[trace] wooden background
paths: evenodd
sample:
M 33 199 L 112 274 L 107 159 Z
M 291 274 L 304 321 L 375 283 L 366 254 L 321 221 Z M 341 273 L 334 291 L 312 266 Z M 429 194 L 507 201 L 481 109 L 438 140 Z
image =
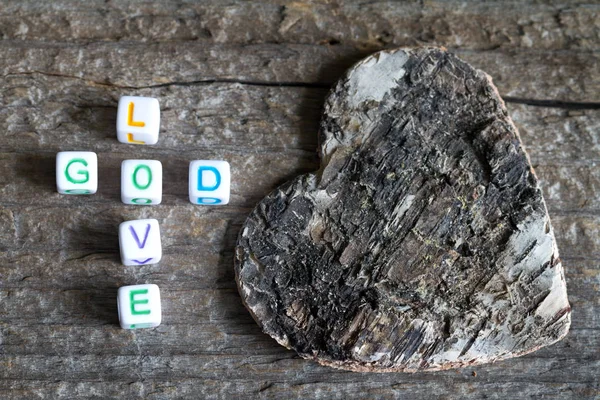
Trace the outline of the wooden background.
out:
M 219 3 L 117 1 L 0 1 L 0 399 L 103 398 L 336 398 L 341 399 L 388 398 L 424 399 L 439 398 L 546 398 L 599 399 L 600 387 L 600 3 L 591 1 L 548 1 L 464 2 L 460 1 L 255 3 L 235 0 Z M 317 169 L 317 126 L 324 98 L 333 82 L 354 62 L 381 48 L 441 44 L 492 76 L 501 91 L 541 180 L 563 260 L 573 312 L 572 332 L 562 342 L 527 356 L 487 366 L 432 373 L 402 374 L 359 374 L 330 369 L 301 359 L 263 334 L 242 305 L 234 281 L 232 252 L 240 225 L 257 202 L 272 189 L 295 175 Z M 118 144 L 115 129 L 117 99 L 126 94 L 158 97 L 161 105 L 161 138 L 155 147 Z M 201 158 L 226 159 L 232 165 L 232 200 L 228 206 L 211 208 L 191 205 L 186 198 L 188 161 Z M 163 324 L 157 329 L 130 331 L 119 329 L 115 301 L 118 286 L 141 283 L 158 283 L 163 299 Z M 161 225 L 164 256 L 159 265 L 124 267 L 119 263 L 117 229 L 120 221 L 138 218 L 157 218 Z M 164 169 L 163 203 L 159 206 L 125 206 L 120 201 L 120 161 L 130 158 L 160 159 Z M 91 196 L 62 196 L 55 193 L 55 153 L 64 150 L 87 150 L 99 153 L 99 192 Z

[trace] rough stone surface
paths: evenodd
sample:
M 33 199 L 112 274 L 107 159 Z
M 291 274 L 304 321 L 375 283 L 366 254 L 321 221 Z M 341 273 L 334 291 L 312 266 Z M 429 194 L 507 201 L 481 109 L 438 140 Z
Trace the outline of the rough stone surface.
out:
M 16 399 L 233 399 L 238 398 L 401 399 L 596 399 L 600 394 L 600 306 L 597 299 L 600 288 L 600 128 L 597 18 L 600 6 L 589 1 L 569 0 L 494 2 L 456 0 L 392 2 L 250 2 L 136 1 L 7 0 L 0 3 L 0 398 Z M 573 313 L 570 333 L 556 344 L 522 357 L 485 365 L 432 373 L 397 374 L 351 373 L 304 360 L 263 333 L 240 301 L 232 265 L 237 234 L 253 207 L 274 188 L 300 174 L 318 170 L 317 133 L 326 93 L 351 65 L 381 48 L 424 45 L 446 46 L 463 59 L 493 76 L 525 145 L 540 181 L 559 247 Z M 161 139 L 155 146 L 135 147 L 115 141 L 116 103 L 122 94 L 158 97 L 162 108 Z M 200 209 L 187 202 L 187 165 L 193 158 L 222 158 L 229 161 L 233 172 L 231 204 L 224 208 Z M 129 332 L 119 329 L 115 303 L 118 286 L 146 282 L 159 284 L 163 298 L 164 323 L 155 330 Z M 117 229 L 121 220 L 154 217 L 161 222 L 164 257 L 159 265 L 125 269 L 119 262 Z M 164 170 L 163 204 L 156 207 L 134 207 L 120 204 L 120 161 L 134 157 L 161 160 Z M 90 198 L 58 196 L 54 186 L 54 158 L 57 151 L 78 149 L 96 151 L 99 159 L 99 192 Z
M 320 133 L 322 165 L 318 173 L 303 175 L 285 184 L 261 201 L 242 227 L 236 251 L 236 275 L 242 300 L 265 331 L 283 345 L 321 363 L 352 370 L 395 371 L 437 370 L 483 363 L 525 354 L 560 340 L 568 332 L 571 318 L 563 271 L 542 193 L 516 130 L 496 90 L 488 76 L 439 48 L 383 50 L 358 63 L 337 83 L 327 99 Z

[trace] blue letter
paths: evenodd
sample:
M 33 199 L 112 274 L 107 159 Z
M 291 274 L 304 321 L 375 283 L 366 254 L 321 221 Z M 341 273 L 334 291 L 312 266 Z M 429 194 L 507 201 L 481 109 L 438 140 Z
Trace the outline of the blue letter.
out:
M 221 203 L 221 200 L 217 198 L 203 197 L 201 197 L 197 199 L 198 204 L 217 204 Z
M 210 166 L 200 166 L 198 169 L 198 191 L 211 191 L 215 190 L 220 186 L 221 180 L 221 176 L 217 168 Z M 215 174 L 216 182 L 214 186 L 204 186 L 202 182 L 202 171 L 209 171 Z

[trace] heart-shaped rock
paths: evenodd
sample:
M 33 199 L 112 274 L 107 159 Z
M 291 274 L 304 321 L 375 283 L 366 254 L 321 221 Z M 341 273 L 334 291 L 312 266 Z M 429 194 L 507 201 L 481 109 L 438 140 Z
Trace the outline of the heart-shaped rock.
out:
M 434 370 L 484 363 L 521 355 L 558 341 L 569 331 L 570 313 L 563 272 L 541 190 L 515 128 L 500 97 L 490 78 L 441 48 L 421 48 L 378 52 L 355 65 L 335 86 L 327 99 L 320 132 L 322 166 L 316 173 L 301 176 L 275 190 L 260 202 L 243 226 L 237 243 L 235 269 L 241 298 L 261 327 L 281 344 L 323 364 L 358 371 L 401 371 Z

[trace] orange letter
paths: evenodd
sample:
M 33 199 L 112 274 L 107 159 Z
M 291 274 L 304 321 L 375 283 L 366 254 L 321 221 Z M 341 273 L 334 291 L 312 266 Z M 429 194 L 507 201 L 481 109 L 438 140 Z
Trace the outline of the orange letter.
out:
M 127 139 L 129 143 L 141 144 L 145 144 L 145 142 L 136 140 L 133 138 L 133 134 L 132 133 L 128 133 L 127 135 Z
M 146 123 L 139 121 L 133 121 L 134 103 L 130 102 L 128 106 L 128 124 L 129 126 L 140 127 L 144 127 Z

